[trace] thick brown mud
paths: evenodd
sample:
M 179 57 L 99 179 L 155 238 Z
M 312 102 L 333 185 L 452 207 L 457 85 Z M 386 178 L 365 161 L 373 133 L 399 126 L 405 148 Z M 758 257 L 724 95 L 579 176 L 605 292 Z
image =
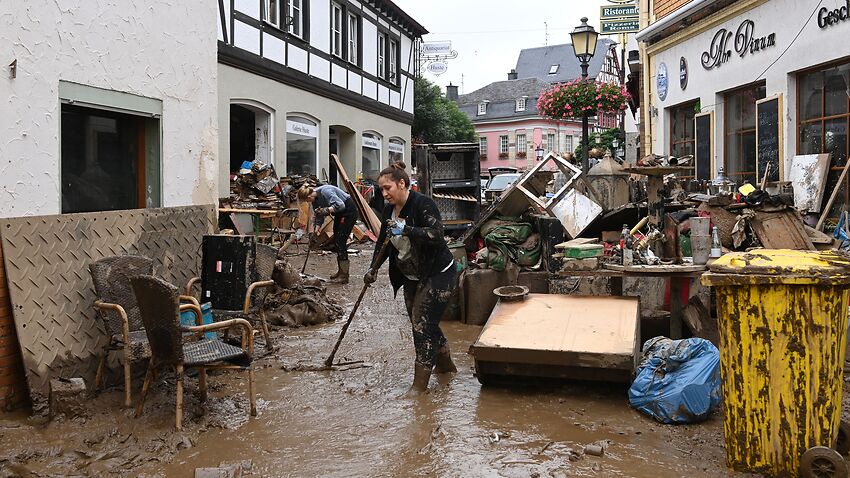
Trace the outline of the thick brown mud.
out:
M 396 398 L 411 384 L 414 355 L 410 328 L 401 295 L 394 299 L 385 272 L 367 293 L 337 356 L 337 361 L 358 363 L 330 371 L 308 371 L 324 362 L 337 337 L 343 321 L 306 328 L 277 328 L 273 331 L 279 350 L 255 360 L 259 416 L 248 419 L 245 374 L 223 373 L 210 376 L 210 399 L 204 407 L 197 399 L 197 380 L 190 376 L 186 381 L 183 433 L 174 433 L 174 378 L 167 375 L 150 392 L 143 417 L 134 419 L 130 410 L 121 409 L 121 387 L 105 390 L 87 402 L 88 416 L 48 422 L 19 415 L 0 416 L 0 476 L 147 476 L 192 477 L 196 468 L 217 466 L 222 462 L 252 461 L 251 475 L 272 477 L 353 476 L 525 477 L 534 476 L 713 477 L 742 476 L 726 470 L 720 414 L 699 425 L 663 426 L 629 408 L 625 385 L 586 384 L 517 384 L 507 387 L 481 387 L 473 375 L 473 361 L 466 351 L 481 329 L 453 322 L 443 323 L 459 373 L 449 377 L 432 377 L 429 393 L 415 399 Z M 329 294 L 349 309 L 360 290 L 370 251 L 352 257 L 352 283 L 346 286 L 329 286 Z M 308 271 L 325 278 L 334 271 L 333 256 L 311 256 Z M 603 445 L 602 457 L 585 454 L 585 445 Z M 134 379 L 134 400 L 138 395 L 141 378 Z M 263 353 L 263 343 L 258 339 L 257 352 Z

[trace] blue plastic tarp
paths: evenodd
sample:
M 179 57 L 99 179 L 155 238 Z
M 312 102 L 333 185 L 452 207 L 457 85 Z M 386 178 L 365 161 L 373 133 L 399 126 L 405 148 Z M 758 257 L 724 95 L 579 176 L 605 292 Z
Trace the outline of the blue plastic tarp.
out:
M 656 337 L 644 343 L 642 358 L 632 385 L 629 390 L 629 401 L 631 406 L 665 424 L 691 423 L 705 420 L 721 403 L 721 382 L 719 368 L 719 351 L 712 343 L 704 339 L 696 338 L 673 340 L 663 337 Z

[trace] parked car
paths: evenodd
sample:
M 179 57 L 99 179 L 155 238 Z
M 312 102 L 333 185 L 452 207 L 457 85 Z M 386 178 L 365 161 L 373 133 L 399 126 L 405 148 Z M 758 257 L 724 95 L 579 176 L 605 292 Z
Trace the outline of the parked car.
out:
M 491 178 L 484 192 L 484 201 L 488 203 L 492 203 L 500 197 L 502 193 L 521 177 L 521 174 L 517 173 L 504 173 Z

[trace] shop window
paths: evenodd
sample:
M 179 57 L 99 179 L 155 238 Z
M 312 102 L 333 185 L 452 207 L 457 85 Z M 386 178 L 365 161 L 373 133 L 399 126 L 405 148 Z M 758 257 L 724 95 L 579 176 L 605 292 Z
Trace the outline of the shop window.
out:
M 847 133 L 850 126 L 850 62 L 802 74 L 798 78 L 799 119 L 798 154 L 812 154 L 831 153 L 831 165 L 826 184 L 826 191 L 833 191 L 848 157 L 848 138 Z M 850 202 L 849 178 L 845 178 L 830 212 L 830 217 L 837 218 Z
M 747 87 L 726 93 L 724 98 L 725 106 L 725 164 L 726 174 L 739 185 L 748 182 L 756 184 L 756 102 L 766 96 L 765 84 Z
M 160 145 L 160 120 L 152 117 L 68 104 L 61 104 L 61 188 L 62 213 L 74 213 L 133 209 L 159 206 Z
M 404 161 L 404 151 L 405 145 L 403 141 L 399 139 L 393 138 L 389 140 L 388 146 L 389 158 L 389 163 L 392 164 Z
M 300 175 L 305 176 L 317 174 L 318 162 L 318 124 L 306 118 L 291 115 L 287 120 L 286 168 L 286 175 Z
M 698 101 L 694 101 L 676 106 L 670 109 L 670 154 L 675 157 L 680 157 L 695 154 L 695 144 L 694 121 Z
M 380 137 L 376 134 L 368 133 L 364 133 L 362 137 L 362 177 L 368 179 L 377 180 L 381 167 L 381 156 L 382 142 Z

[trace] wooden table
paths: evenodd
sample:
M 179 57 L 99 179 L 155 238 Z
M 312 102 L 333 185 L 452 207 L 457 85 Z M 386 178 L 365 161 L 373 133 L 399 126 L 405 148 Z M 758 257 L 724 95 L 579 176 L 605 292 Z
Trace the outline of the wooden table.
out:
M 660 265 L 654 266 L 638 265 L 625 267 L 621 265 L 605 264 L 603 269 L 588 271 L 563 271 L 560 276 L 571 277 L 606 277 L 610 279 L 611 295 L 618 296 L 623 296 L 623 278 L 657 277 L 669 279 L 671 287 L 670 302 L 670 339 L 682 339 L 683 307 L 681 300 L 681 295 L 685 281 L 689 282 L 702 276 L 707 270 L 707 266 L 690 264 L 680 265 Z
M 261 235 L 261 221 L 264 219 L 272 219 L 286 217 L 290 217 L 290 223 L 288 228 L 282 229 L 273 226 L 272 234 L 277 233 L 280 237 L 282 242 L 287 246 L 291 243 L 290 239 L 293 237 L 296 231 L 292 226 L 292 223 L 299 213 L 299 210 L 295 208 L 281 209 L 251 209 L 229 208 L 218 208 L 219 214 L 250 214 L 252 217 L 252 224 L 253 234 L 258 237 Z M 234 225 L 238 226 L 237 221 L 232 218 Z M 244 235 L 248 231 L 236 231 Z M 283 237 L 289 238 L 283 241 Z

